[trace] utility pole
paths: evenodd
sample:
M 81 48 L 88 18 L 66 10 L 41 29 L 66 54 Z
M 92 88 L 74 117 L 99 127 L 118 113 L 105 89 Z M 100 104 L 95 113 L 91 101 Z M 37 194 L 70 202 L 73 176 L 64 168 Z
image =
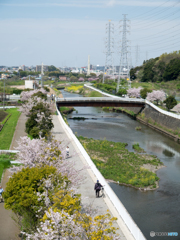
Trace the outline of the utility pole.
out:
M 112 37 L 114 33 L 114 25 L 111 21 L 110 19 L 109 21 L 106 25 L 106 32 L 107 36 L 105 44 L 106 52 L 105 51 L 106 57 L 104 70 L 103 79 L 103 84 L 105 79 L 105 74 L 107 74 L 107 73 L 113 76 L 114 79 L 114 70 L 113 59 L 112 52 L 113 54 L 112 50 L 114 47 L 114 38 Z
M 43 64 L 42 62 L 41 69 L 41 87 L 43 87 L 43 77 L 44 73 Z
M 3 98 L 3 110 L 5 110 L 5 77 L 4 79 L 4 85 Z
M 127 79 L 130 84 L 130 68 L 128 59 L 128 55 L 129 51 L 128 50 L 129 46 L 128 46 L 127 33 L 129 33 L 129 31 L 130 25 L 128 24 L 129 20 L 125 18 L 127 14 L 123 14 L 124 18 L 123 19 L 123 23 L 122 28 L 123 26 L 122 35 L 122 39 L 121 54 L 120 59 L 119 72 L 116 91 L 117 93 L 119 90 L 120 81 L 121 75 L 126 75 L 126 81 Z
M 136 49 L 136 58 L 135 67 L 137 67 L 139 62 L 139 46 L 137 44 Z
M 88 65 L 87 76 L 91 75 L 90 74 L 90 55 L 88 55 Z

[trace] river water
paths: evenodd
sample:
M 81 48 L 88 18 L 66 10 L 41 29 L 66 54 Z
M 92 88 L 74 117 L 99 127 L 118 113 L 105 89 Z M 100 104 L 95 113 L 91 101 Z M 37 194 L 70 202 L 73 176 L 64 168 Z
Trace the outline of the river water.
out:
M 137 142 L 138 142 L 142 148 L 146 151 L 146 153 L 155 155 L 164 163 L 165 167 L 157 171 L 157 174 L 160 179 L 158 189 L 153 191 L 141 192 L 133 188 L 119 185 L 114 183 L 109 184 L 124 205 L 132 217 L 147 239 L 151 239 L 150 234 L 151 231 L 158 232 L 179 232 L 179 237 L 173 237 L 173 239 L 180 239 L 180 205 L 179 207 L 180 199 L 180 145 L 171 139 L 162 134 L 157 132 L 134 120 L 122 113 L 108 112 L 103 111 L 101 108 L 89 107 L 74 107 L 77 111 L 68 115 L 68 118 L 79 117 L 84 117 L 88 119 L 84 120 L 78 120 L 68 119 L 68 122 L 73 132 L 88 138 L 101 139 L 105 138 L 108 140 L 116 142 L 123 142 L 128 143 L 127 149 L 133 152 L 132 145 Z M 64 91 L 62 91 L 64 97 L 82 97 L 81 95 L 68 93 Z M 136 126 L 141 126 L 142 130 L 140 131 L 135 130 Z M 162 239 L 168 239 L 171 237 L 162 237 Z M 161 237 L 155 237 L 152 239 L 158 239 Z

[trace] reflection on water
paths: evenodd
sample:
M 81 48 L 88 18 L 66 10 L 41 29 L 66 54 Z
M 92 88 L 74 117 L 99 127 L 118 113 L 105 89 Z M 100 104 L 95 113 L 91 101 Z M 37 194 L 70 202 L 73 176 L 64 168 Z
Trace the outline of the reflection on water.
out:
M 180 145 L 171 139 L 162 134 L 151 129 L 121 113 L 105 112 L 100 108 L 86 107 L 75 107 L 78 113 L 74 112 L 69 115 L 69 117 L 85 117 L 89 119 L 82 121 L 78 121 L 70 119 L 68 121 L 72 130 L 80 135 L 97 139 L 101 139 L 105 138 L 108 140 L 118 142 L 124 142 L 128 143 L 127 149 L 133 152 L 132 145 L 137 141 L 143 149 L 149 154 L 155 155 L 167 166 L 159 170 L 157 174 L 160 179 L 159 187 L 156 191 L 141 192 L 138 190 L 128 187 L 118 185 L 114 183 L 110 183 L 110 185 L 133 218 L 147 239 L 152 239 L 150 236 L 150 231 L 161 232 L 180 232 L 180 209 L 179 205 L 180 197 Z M 74 94 L 64 93 L 66 97 L 79 96 Z M 142 131 L 135 131 L 136 126 L 141 126 Z M 167 237 L 163 237 L 163 239 L 170 239 Z M 154 237 L 155 240 L 160 238 Z M 96 120 L 91 118 L 98 118 Z

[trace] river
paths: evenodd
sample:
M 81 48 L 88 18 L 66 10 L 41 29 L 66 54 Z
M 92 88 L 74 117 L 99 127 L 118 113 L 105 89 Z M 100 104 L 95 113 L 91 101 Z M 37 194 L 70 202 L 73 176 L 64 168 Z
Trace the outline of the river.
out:
M 88 138 L 101 139 L 105 138 L 108 140 L 116 142 L 123 142 L 128 143 L 127 149 L 133 152 L 132 145 L 137 142 L 138 142 L 142 148 L 146 151 L 146 153 L 155 155 L 164 163 L 165 167 L 157 171 L 157 174 L 160 179 L 158 189 L 153 191 L 141 192 L 133 188 L 119 185 L 114 183 L 109 184 L 124 205 L 147 239 L 151 239 L 150 234 L 151 231 L 158 232 L 178 232 L 179 236 L 174 239 L 180 239 L 180 209 L 179 205 L 180 201 L 180 145 L 171 139 L 142 124 L 122 113 L 108 112 L 103 111 L 101 108 L 89 107 L 74 107 L 77 111 L 68 115 L 68 118 L 79 117 L 84 117 L 89 119 L 83 121 L 68 119 L 68 122 L 73 132 Z M 68 93 L 64 91 L 62 91 L 64 97 L 82 97 L 81 95 Z M 134 130 L 137 126 L 141 126 L 142 130 L 138 131 Z M 168 239 L 171 237 L 161 237 L 164 239 Z M 152 239 L 159 239 L 159 237 L 155 237 Z

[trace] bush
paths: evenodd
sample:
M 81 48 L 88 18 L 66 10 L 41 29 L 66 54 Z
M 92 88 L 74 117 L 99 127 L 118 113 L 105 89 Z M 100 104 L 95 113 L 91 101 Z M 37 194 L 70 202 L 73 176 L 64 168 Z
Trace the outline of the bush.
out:
M 45 206 L 43 202 L 38 200 L 37 192 L 43 192 L 42 179 L 47 179 L 51 174 L 56 174 L 56 170 L 54 167 L 46 166 L 41 168 L 36 167 L 34 168 L 25 168 L 18 172 L 13 174 L 13 175 L 9 180 L 6 186 L 6 189 L 4 193 L 5 205 L 5 209 L 11 209 L 17 214 L 18 214 L 21 220 L 22 228 L 30 230 L 31 229 L 36 229 L 37 221 L 38 223 L 38 219 L 36 216 L 38 208 Z M 59 180 L 63 180 L 62 179 L 61 175 L 58 175 Z
M 147 95 L 147 93 L 151 93 L 153 91 L 147 88 L 144 88 L 140 90 L 140 96 L 144 99 L 146 99 Z
M 123 88 L 119 89 L 119 90 L 117 94 L 118 95 L 120 96 L 125 95 L 127 94 L 127 90 Z
M 168 96 L 164 102 L 165 104 L 166 102 L 166 107 L 168 111 L 173 108 L 173 107 L 177 105 L 177 102 L 175 98 L 173 97 L 175 96 L 169 96 L 169 98 Z

